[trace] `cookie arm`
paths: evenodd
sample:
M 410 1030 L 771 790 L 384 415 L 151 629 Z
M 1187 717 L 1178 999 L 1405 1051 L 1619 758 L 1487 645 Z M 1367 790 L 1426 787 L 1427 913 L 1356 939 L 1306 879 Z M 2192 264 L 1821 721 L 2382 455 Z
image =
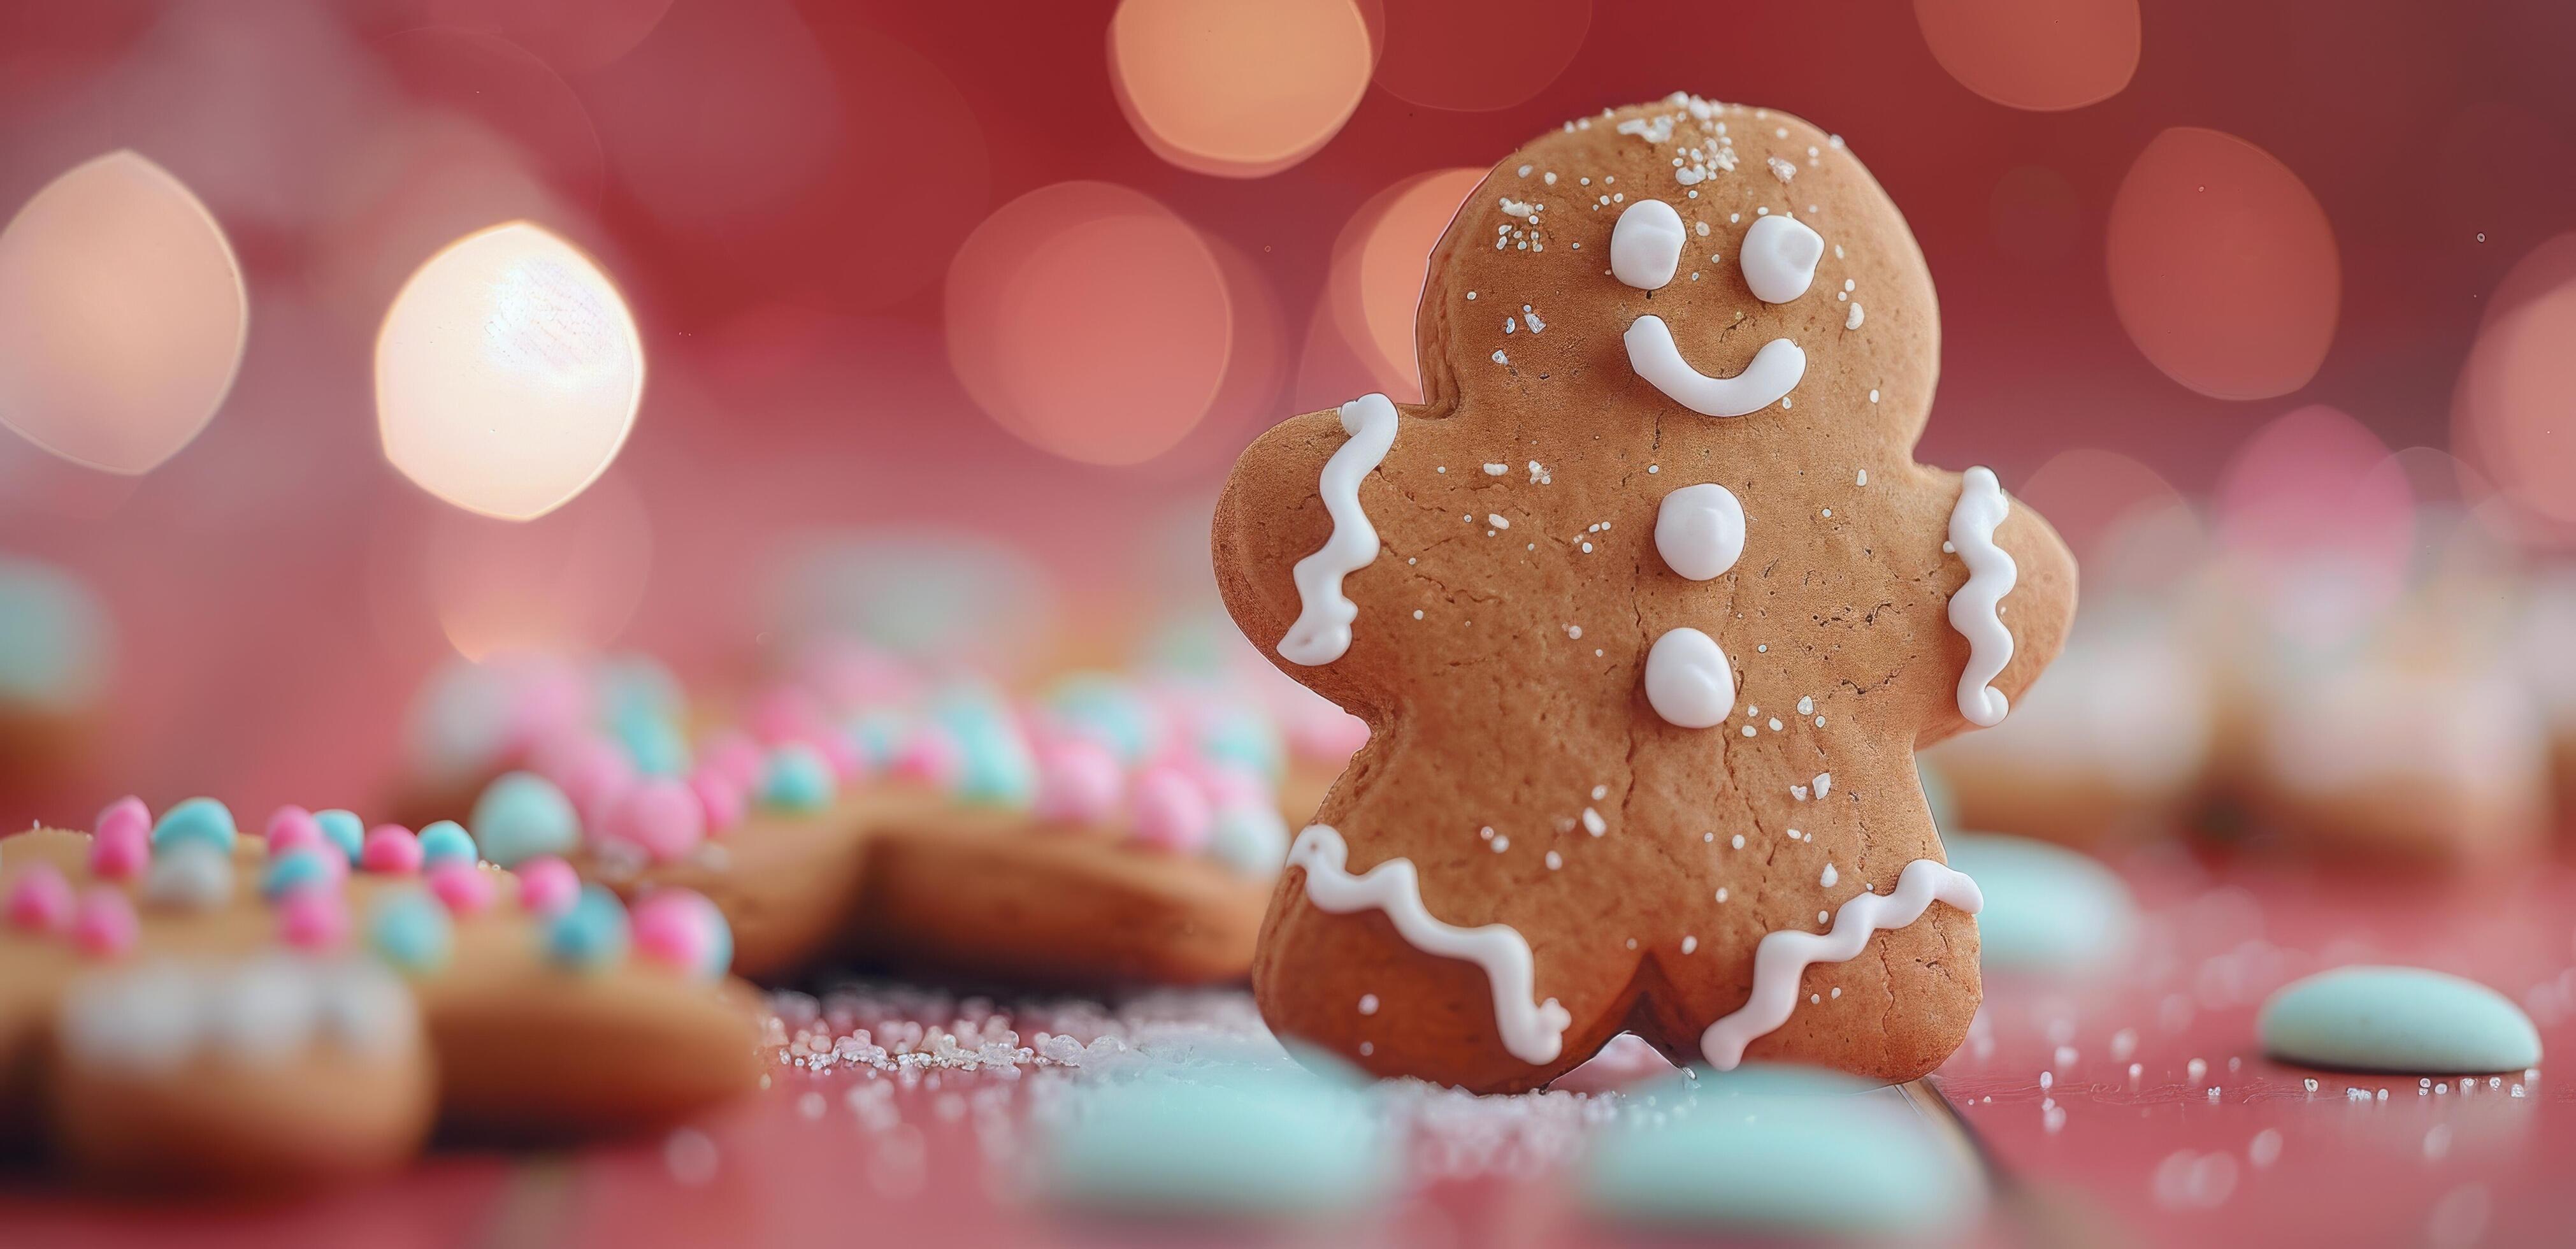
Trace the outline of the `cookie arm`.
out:
M 1372 448 L 1347 428 L 1343 411 L 1324 411 L 1291 418 L 1261 435 L 1240 457 L 1219 499 L 1213 523 L 1212 555 L 1217 583 L 1229 613 L 1257 649 L 1291 675 L 1320 690 L 1331 683 L 1337 648 L 1318 644 L 1312 636 L 1317 612 L 1308 602 L 1343 595 L 1342 576 L 1332 574 L 1358 555 L 1376 555 L 1374 531 L 1363 536 L 1327 503 L 1327 478 L 1338 452 L 1347 460 Z M 1298 566 L 1331 546 L 1335 556 L 1310 564 L 1302 585 Z M 1350 461 L 1340 468 L 1364 475 L 1367 470 Z M 1293 631 L 1305 645 L 1288 643 Z
M 2077 573 L 2074 556 L 2042 515 L 2015 498 L 1993 536 L 1994 544 L 2011 557 L 2015 572 L 2013 589 L 2001 599 L 1998 618 L 2012 638 L 2011 656 L 1990 684 L 2014 705 L 2062 649 L 2077 603 Z M 1918 749 L 1973 727 L 1963 716 L 1946 717 L 1918 740 Z

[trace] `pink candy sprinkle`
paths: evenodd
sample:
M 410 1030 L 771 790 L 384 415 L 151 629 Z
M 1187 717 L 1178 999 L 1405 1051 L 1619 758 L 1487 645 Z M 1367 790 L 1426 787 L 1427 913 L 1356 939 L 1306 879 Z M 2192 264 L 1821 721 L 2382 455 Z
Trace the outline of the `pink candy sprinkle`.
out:
M 74 910 L 74 895 L 71 887 L 59 869 L 48 863 L 39 862 L 26 868 L 11 885 L 5 903 L 6 918 L 10 927 L 24 933 L 45 934 L 61 932 L 71 924 Z
M 572 803 L 586 825 L 597 825 L 635 780 L 635 770 L 627 754 L 614 743 L 596 736 L 557 741 L 533 761 L 534 770 L 555 783 Z
M 360 861 L 361 870 L 373 873 L 406 875 L 418 872 L 422 866 L 423 852 L 417 837 L 411 830 L 397 825 L 387 824 L 371 829 L 364 839 Z
M 580 885 L 578 877 L 567 863 L 560 858 L 545 856 L 524 861 L 514 869 L 519 881 L 519 902 L 522 908 L 535 914 L 551 916 L 568 910 L 578 896 Z
M 105 880 L 128 880 L 140 877 L 148 866 L 150 855 L 149 835 L 151 822 L 148 810 L 139 798 L 128 796 L 112 804 L 101 812 L 94 827 L 90 864 L 93 875 Z
M 139 922 L 132 904 L 123 891 L 111 886 L 93 887 L 81 897 L 72 924 L 72 940 L 83 955 L 95 958 L 119 957 L 133 948 L 139 936 Z
M 760 741 L 774 745 L 806 740 L 819 734 L 826 727 L 818 698 L 808 691 L 790 686 L 781 686 L 769 690 L 757 699 L 746 718 L 747 728 Z
M 303 807 L 290 804 L 279 808 L 271 815 L 265 827 L 265 838 L 269 855 L 275 857 L 299 847 L 308 846 L 327 849 L 327 839 L 312 814 Z
M 953 788 L 964 773 L 965 757 L 963 747 L 948 730 L 935 724 L 922 724 L 912 731 L 892 765 L 895 774 L 906 779 L 922 782 L 941 789 Z
M 329 950 L 340 945 L 347 939 L 350 927 L 349 912 L 342 893 L 334 888 L 304 887 L 290 890 L 277 904 L 282 937 L 290 946 L 309 951 Z
M 730 782 L 737 791 L 748 792 L 758 787 L 765 767 L 765 754 L 751 738 L 737 731 L 727 730 L 710 737 L 698 750 L 699 773 L 716 775 Z
M 664 965 L 693 972 L 705 967 L 712 955 L 711 935 L 704 920 L 705 900 L 685 890 L 663 889 L 646 896 L 630 910 L 632 948 L 642 957 Z
M 600 837 L 637 846 L 657 862 L 669 862 L 684 856 L 704 840 L 706 819 L 698 794 L 685 782 L 669 778 L 650 778 L 632 787 L 614 806 L 599 831 Z
M 489 908 L 494 898 L 495 890 L 492 874 L 477 865 L 458 861 L 447 861 L 432 867 L 425 878 L 431 893 L 451 914 L 461 916 L 479 913 Z
M 688 782 L 702 809 L 706 834 L 710 837 L 720 836 L 740 823 L 747 813 L 746 788 L 727 774 L 707 765 L 699 769 Z
M 1090 824 L 1104 821 L 1114 813 L 1121 798 L 1124 778 L 1116 757 L 1098 743 L 1085 739 L 1067 738 L 1043 746 L 1038 754 L 1039 784 L 1036 812 L 1041 819 L 1062 823 Z
M 1193 851 L 1205 845 L 1212 831 L 1212 813 L 1207 797 L 1192 779 L 1176 769 L 1156 767 L 1141 773 L 1135 783 L 1132 801 L 1135 839 L 1151 847 L 1179 852 Z

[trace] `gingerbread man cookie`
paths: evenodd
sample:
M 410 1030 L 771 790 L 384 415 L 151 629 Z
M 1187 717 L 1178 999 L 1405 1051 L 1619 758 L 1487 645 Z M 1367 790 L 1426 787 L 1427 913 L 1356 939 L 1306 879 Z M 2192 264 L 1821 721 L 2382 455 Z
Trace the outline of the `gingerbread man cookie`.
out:
M 1825 1064 L 1893 1081 L 1926 1073 L 1959 1043 L 1979 1002 L 1974 883 L 1947 868 L 1912 763 L 1915 748 L 2000 718 L 2060 645 L 2075 599 L 2073 560 L 2055 534 L 1981 468 L 1956 475 L 1912 462 L 1937 373 L 1938 319 L 1926 264 L 1895 206 L 1838 139 L 1780 113 L 1680 97 L 1571 122 L 1501 161 L 1465 203 L 1430 260 L 1417 328 L 1426 403 L 1400 407 L 1377 395 L 1282 423 L 1245 451 L 1216 511 L 1214 563 L 1231 614 L 1286 672 L 1368 721 L 1372 736 L 1291 848 L 1253 967 L 1259 1005 L 1273 1028 L 1377 1071 L 1492 1091 L 1539 1086 L 1632 1029 L 1675 1059 L 1731 1067 L 1748 1055 Z
M 40 828 L 0 839 L 0 1129 L 50 1140 L 77 1169 L 113 1181 L 285 1188 L 386 1170 L 412 1157 L 435 1121 L 481 1136 L 558 1138 L 611 1133 L 669 1122 L 753 1087 L 761 1077 L 756 999 L 726 972 L 731 946 L 722 918 L 706 900 L 674 889 L 639 897 L 631 909 L 604 890 L 583 888 L 563 861 L 536 859 L 509 873 L 482 861 L 473 839 L 455 825 L 364 830 L 353 813 L 281 808 L 260 835 L 240 831 L 223 804 L 197 797 L 152 817 L 132 798 L 103 811 L 95 834 Z

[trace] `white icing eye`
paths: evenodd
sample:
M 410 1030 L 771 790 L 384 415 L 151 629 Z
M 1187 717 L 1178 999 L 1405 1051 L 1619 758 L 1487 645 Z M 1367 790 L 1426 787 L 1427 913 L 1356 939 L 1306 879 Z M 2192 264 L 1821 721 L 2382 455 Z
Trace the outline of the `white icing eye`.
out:
M 1661 200 L 1641 199 L 1627 206 L 1615 224 L 1611 246 L 1611 270 L 1618 280 L 1637 289 L 1656 290 L 1670 283 L 1674 276 L 1686 237 L 1682 221 L 1675 210 Z
M 1746 282 L 1758 299 L 1774 304 L 1790 303 L 1802 296 L 1811 284 L 1825 245 L 1819 234 L 1805 224 L 1780 214 L 1759 218 L 1747 232 L 1739 257 Z
M 1738 500 L 1727 488 L 1711 482 L 1682 487 L 1667 494 L 1660 504 L 1654 536 L 1658 552 L 1675 573 L 1697 582 L 1721 575 L 1733 566 L 1741 554 L 1745 536 L 1744 516 Z
M 1702 631 L 1687 627 L 1668 630 L 1651 645 L 1644 669 L 1644 687 L 1650 707 L 1663 719 L 1677 727 L 1703 729 L 1723 723 L 1731 711 L 1734 691 L 1730 665 L 1716 641 Z

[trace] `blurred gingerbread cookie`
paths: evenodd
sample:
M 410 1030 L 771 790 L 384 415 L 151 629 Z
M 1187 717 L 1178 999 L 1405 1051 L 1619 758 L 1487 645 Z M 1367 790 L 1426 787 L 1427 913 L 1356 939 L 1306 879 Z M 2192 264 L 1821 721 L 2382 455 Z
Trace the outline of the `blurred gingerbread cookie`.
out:
M 38 828 L 0 842 L 0 1123 L 36 1126 L 77 1170 L 110 1181 L 288 1188 L 392 1168 L 417 1152 L 434 1121 L 478 1136 L 568 1138 L 663 1124 L 753 1087 L 762 1073 L 754 999 L 725 973 L 731 947 L 722 919 L 704 899 L 675 890 L 643 897 L 631 909 L 605 890 L 585 890 L 562 861 L 525 862 L 515 876 L 482 861 L 470 836 L 456 826 L 363 828 L 349 812 L 281 809 L 260 836 L 239 831 L 221 803 L 197 797 L 152 818 L 128 798 L 102 812 L 95 834 Z
M 1219 579 L 1235 621 L 1291 675 L 1369 722 L 1373 734 L 1293 847 L 1261 937 L 1254 988 L 1272 1029 L 1389 1074 L 1497 1091 L 1541 1085 L 1631 1029 L 1677 1060 L 1731 1067 L 1747 1055 L 1826 1064 L 1894 1081 L 1921 1075 L 1957 1046 L 1978 1004 L 1974 884 L 1947 867 L 1912 764 L 1914 747 L 2000 720 L 2060 644 L 2074 601 L 2074 565 L 2054 533 L 1982 468 L 1955 475 L 1912 462 L 1937 373 L 1938 320 L 1924 259 L 1892 202 L 1837 139 L 1779 112 L 1678 97 L 1573 121 L 1503 159 L 1469 198 L 1431 258 L 1417 325 L 1426 402 L 1406 408 L 1375 395 L 1278 425 L 1243 454 L 1219 503 L 1214 538 Z

